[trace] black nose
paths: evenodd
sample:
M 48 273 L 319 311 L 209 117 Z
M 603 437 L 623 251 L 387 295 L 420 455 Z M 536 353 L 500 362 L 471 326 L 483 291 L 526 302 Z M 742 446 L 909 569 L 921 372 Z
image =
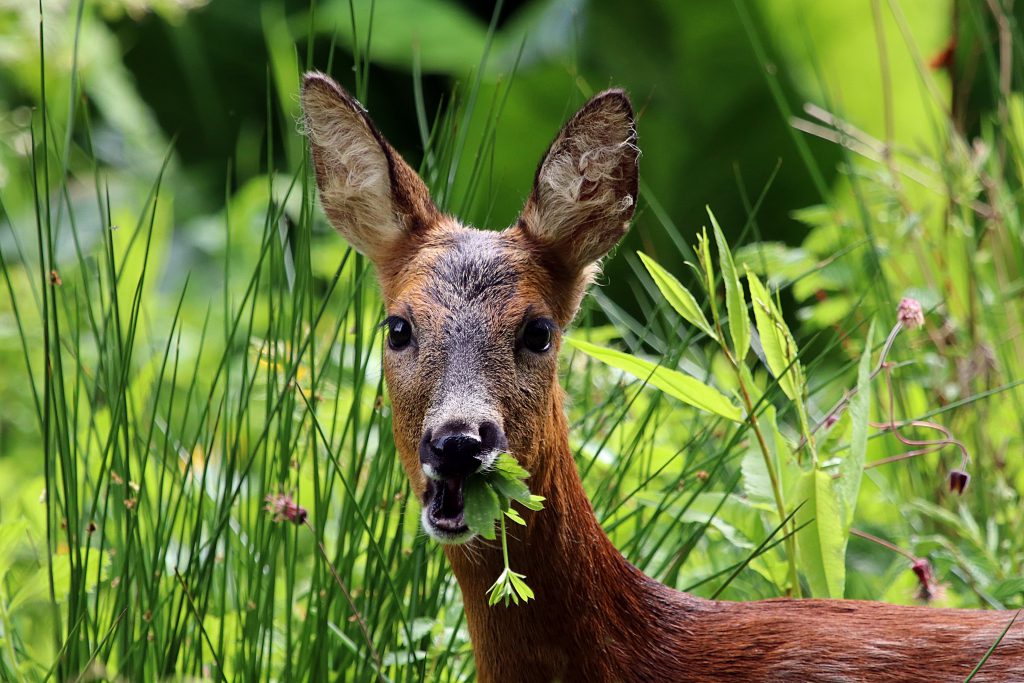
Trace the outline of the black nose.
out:
M 447 479 L 467 476 L 477 471 L 481 465 L 483 457 L 490 451 L 504 446 L 505 440 L 500 428 L 494 422 L 484 421 L 477 425 L 470 425 L 463 422 L 449 422 L 435 430 L 426 430 L 419 448 L 421 464 L 426 468 L 430 468 L 434 476 Z

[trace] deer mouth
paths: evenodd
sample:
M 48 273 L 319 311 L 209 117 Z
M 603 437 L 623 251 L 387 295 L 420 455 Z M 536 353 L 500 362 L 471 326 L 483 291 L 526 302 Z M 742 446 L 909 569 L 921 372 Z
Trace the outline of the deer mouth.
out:
M 445 479 L 436 479 L 428 478 L 425 492 L 423 496 L 423 523 L 426 530 L 431 536 L 442 543 L 455 544 L 465 542 L 472 535 L 465 522 L 464 513 L 464 500 L 463 491 L 465 478 L 456 477 Z

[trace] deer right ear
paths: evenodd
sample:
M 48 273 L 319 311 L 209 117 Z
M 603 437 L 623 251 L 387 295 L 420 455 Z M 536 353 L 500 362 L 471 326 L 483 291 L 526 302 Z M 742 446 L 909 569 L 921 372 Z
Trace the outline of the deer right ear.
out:
M 352 246 L 378 264 L 411 236 L 429 230 L 439 215 L 422 180 L 381 135 L 360 103 L 327 75 L 313 72 L 305 74 L 302 91 L 305 132 L 309 139 L 321 204 L 330 222 Z
M 638 184 L 638 155 L 632 106 L 624 90 L 609 90 L 595 96 L 582 107 L 563 128 L 553 142 L 538 168 L 533 189 L 520 218 L 520 227 L 560 261 L 574 275 L 592 272 L 596 263 L 625 235 L 635 209 Z

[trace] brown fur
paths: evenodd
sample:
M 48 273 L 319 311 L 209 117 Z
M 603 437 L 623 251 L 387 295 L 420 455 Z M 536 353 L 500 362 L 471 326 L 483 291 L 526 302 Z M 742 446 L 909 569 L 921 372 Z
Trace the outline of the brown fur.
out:
M 530 488 L 547 499 L 543 512 L 527 514 L 528 527 L 514 529 L 509 549 L 512 566 L 526 574 L 537 600 L 521 606 L 487 606 L 485 592 L 502 567 L 499 548 L 480 539 L 444 548 L 461 588 L 481 682 L 620 681 L 962 681 L 1010 621 L 1012 614 L 997 611 L 941 610 L 852 601 L 782 600 L 740 603 L 706 601 L 662 586 L 631 566 L 611 544 L 595 518 L 571 457 L 562 393 L 557 381 L 557 350 L 543 355 L 518 351 L 513 340 L 525 317 L 548 316 L 563 328 L 570 323 L 598 262 L 626 231 L 635 204 L 637 154 L 631 107 L 624 93 L 615 90 L 596 96 L 563 128 L 540 165 L 532 193 L 517 224 L 501 233 L 473 231 L 435 209 L 422 182 L 380 136 L 359 104 L 326 76 L 310 73 L 304 83 L 303 102 L 321 199 L 327 216 L 341 233 L 375 262 L 389 313 L 412 319 L 416 343 L 402 352 L 385 352 L 385 372 L 394 407 L 394 433 L 402 463 L 418 493 L 425 487 L 416 449 L 430 416 L 456 407 L 496 415 L 508 438 L 510 451 L 531 471 Z M 975 681 L 1024 681 L 1024 621 L 1011 629 Z

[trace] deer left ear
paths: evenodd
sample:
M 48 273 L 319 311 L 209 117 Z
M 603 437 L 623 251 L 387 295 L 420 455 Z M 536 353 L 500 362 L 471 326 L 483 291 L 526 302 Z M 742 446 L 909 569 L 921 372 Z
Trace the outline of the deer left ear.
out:
M 423 182 L 379 132 L 364 108 L 338 84 L 324 74 L 314 72 L 305 74 L 302 91 L 305 130 L 308 136 L 322 206 L 332 225 L 359 251 L 365 254 L 379 267 L 392 259 L 411 238 L 429 231 L 440 216 Z
M 533 189 L 520 218 L 520 227 L 552 254 L 575 276 L 591 271 L 594 264 L 608 253 L 626 233 L 635 209 L 638 185 L 638 156 L 633 111 L 629 98 L 623 90 L 608 90 L 597 95 L 584 105 L 563 128 L 551 145 L 538 168 Z

